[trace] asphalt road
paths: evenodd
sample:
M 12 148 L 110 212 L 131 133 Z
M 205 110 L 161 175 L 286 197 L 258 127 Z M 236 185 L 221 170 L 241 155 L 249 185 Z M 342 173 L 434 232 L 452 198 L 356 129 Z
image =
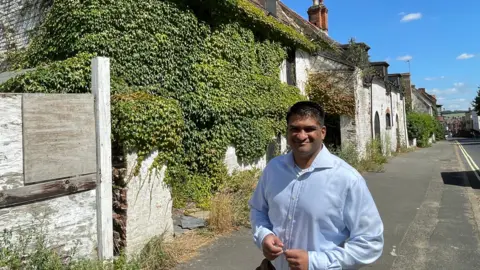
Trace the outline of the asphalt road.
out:
M 465 269 L 471 270 L 480 269 L 480 245 L 478 229 L 480 211 L 478 205 L 476 190 L 471 187 L 472 176 L 476 177 L 472 171 L 460 147 L 456 145 L 456 141 L 443 141 L 430 148 L 420 149 L 414 152 L 400 155 L 390 160 L 383 173 L 368 173 L 364 175 L 384 222 L 385 232 L 384 231 L 385 242 L 384 251 L 381 257 L 376 263 L 365 268 L 377 270 L 398 269 L 426 270 L 435 269 Z M 211 246 L 204 249 L 199 257 L 178 267 L 177 269 L 256 269 L 262 258 L 260 251 L 253 244 L 249 230 L 242 230 L 229 237 L 221 239 Z M 480 163 L 480 147 L 480 141 L 459 140 L 471 156 Z

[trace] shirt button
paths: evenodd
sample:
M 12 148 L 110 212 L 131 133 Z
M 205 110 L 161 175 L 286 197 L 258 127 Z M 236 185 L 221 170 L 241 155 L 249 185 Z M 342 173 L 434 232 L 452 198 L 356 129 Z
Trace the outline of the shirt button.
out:
M 289 218 L 290 221 L 292 218 L 290 214 L 288 218 Z

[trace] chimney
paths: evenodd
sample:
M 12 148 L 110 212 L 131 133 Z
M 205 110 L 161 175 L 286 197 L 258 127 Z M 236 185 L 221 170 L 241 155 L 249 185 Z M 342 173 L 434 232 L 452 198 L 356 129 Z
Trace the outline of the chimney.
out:
M 328 33 L 328 10 L 324 4 L 323 5 L 323 0 L 313 0 L 313 5 L 308 9 L 309 21 L 316 26 L 324 31 Z
M 266 9 L 272 16 L 277 17 L 277 1 L 279 0 L 265 0 L 265 7 Z

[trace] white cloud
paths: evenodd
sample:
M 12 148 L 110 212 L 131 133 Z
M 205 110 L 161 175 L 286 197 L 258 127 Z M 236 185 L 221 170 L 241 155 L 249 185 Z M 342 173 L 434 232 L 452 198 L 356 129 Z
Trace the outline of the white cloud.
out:
M 436 95 L 448 95 L 458 93 L 458 89 L 456 88 L 450 88 L 442 90 L 441 90 L 437 88 L 433 88 L 435 89 L 427 90 L 427 92 L 432 93 Z
M 428 81 L 440 80 L 445 78 L 445 76 L 442 76 L 438 77 L 428 77 L 424 79 Z
M 459 60 L 463 60 L 472 58 L 475 56 L 472 54 L 464 53 L 460 55 L 455 59 Z
M 455 103 L 455 104 L 459 103 L 463 103 L 467 101 L 465 98 L 460 98 L 456 99 L 450 100 L 451 103 Z
M 406 14 L 405 12 L 400 12 L 398 15 L 402 16 Z
M 422 18 L 422 14 L 420 13 L 411 13 L 409 14 L 403 15 L 402 20 L 401 18 L 401 22 L 409 22 L 414 20 L 418 20 Z
M 456 104 L 449 104 L 448 106 L 447 104 L 447 109 L 451 110 L 455 110 L 460 108 L 460 105 Z
M 458 88 L 459 87 L 463 87 L 465 84 L 462 82 L 456 82 L 458 83 L 454 83 L 454 86 Z
M 397 60 L 400 61 L 409 61 L 413 59 L 413 57 L 409 55 L 404 55 L 406 56 L 401 56 L 397 57 Z
M 388 56 L 385 60 L 385 62 L 390 62 L 391 58 L 389 57 Z
M 442 105 L 448 110 L 465 110 L 471 107 L 470 101 L 465 98 L 456 98 L 448 99 L 446 98 L 441 100 Z

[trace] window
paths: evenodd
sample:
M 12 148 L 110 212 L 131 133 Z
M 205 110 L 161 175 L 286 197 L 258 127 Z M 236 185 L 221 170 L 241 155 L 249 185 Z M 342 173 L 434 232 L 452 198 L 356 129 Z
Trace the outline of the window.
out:
M 387 129 L 391 128 L 391 120 L 390 113 L 386 113 L 386 127 Z
M 294 49 L 290 49 L 288 52 L 286 64 L 287 74 L 287 84 L 289 85 L 296 86 L 296 76 L 295 57 L 295 51 Z

